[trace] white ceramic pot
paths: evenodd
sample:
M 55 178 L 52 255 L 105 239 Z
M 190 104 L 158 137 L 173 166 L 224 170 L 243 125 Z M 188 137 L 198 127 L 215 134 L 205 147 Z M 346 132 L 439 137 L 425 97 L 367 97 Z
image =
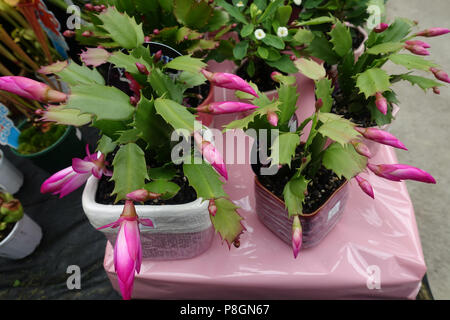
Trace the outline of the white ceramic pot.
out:
M 210 218 L 208 208 L 208 202 L 198 199 L 190 203 L 177 205 L 136 205 L 136 211 L 140 218 L 144 218 L 151 219 L 155 227 L 152 228 L 140 225 L 143 258 L 162 260 L 187 259 L 199 255 L 207 250 L 210 246 L 215 233 Z M 117 220 L 121 214 L 123 209 L 123 205 L 105 205 L 94 202 L 99 180 L 92 176 L 87 182 L 82 197 L 82 201 L 83 209 L 92 226 L 96 228 L 109 224 Z M 118 229 L 107 228 L 101 230 L 110 242 L 114 244 Z
M 23 218 L 17 222 L 14 227 L 11 231 L 9 235 L 0 243 L 0 257 L 3 257 L 11 259 L 21 259 L 31 254 L 36 248 L 39 244 L 42 238 L 42 231 L 39 225 L 34 222 L 31 218 L 24 214 Z
M 12 194 L 14 194 L 19 190 L 23 183 L 23 174 L 17 169 L 4 157 L 4 153 L 0 150 L 0 188 Z

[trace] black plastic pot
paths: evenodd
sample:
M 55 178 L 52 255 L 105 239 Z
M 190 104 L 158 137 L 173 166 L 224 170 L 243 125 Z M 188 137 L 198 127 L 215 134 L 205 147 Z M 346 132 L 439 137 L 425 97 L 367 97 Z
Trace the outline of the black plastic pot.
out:
M 81 138 L 77 137 L 76 129 L 72 126 L 67 126 L 65 133 L 51 146 L 39 152 L 32 154 L 21 154 L 15 149 L 11 148 L 11 151 L 17 156 L 31 160 L 35 165 L 50 173 L 53 173 L 70 166 L 72 162 L 72 158 L 83 158 L 85 154 L 84 150 L 85 146 Z M 23 121 L 18 127 L 20 129 L 24 127 L 27 123 L 27 121 Z

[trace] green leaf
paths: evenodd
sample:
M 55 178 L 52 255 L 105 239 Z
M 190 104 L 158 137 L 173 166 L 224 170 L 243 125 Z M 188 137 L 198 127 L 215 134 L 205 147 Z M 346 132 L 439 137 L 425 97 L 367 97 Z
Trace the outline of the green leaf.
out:
M 321 109 L 321 112 L 326 113 L 330 112 L 332 107 L 333 102 L 333 98 L 332 96 L 333 90 L 332 83 L 331 79 L 324 78 L 316 82 L 316 88 L 315 92 L 317 99 L 322 99 L 323 103 L 323 105 Z
M 240 33 L 243 38 L 247 37 L 253 33 L 254 29 L 254 25 L 250 23 L 251 24 L 248 24 L 244 25 L 242 29 L 241 28 L 241 33 Z
M 239 22 L 244 23 L 244 24 L 248 23 L 245 16 L 241 13 L 239 9 L 228 3 L 224 0 L 216 0 L 215 3 L 219 6 L 225 9 L 233 18 Z
M 191 88 L 202 85 L 207 81 L 203 75 L 203 74 L 197 72 L 195 73 L 187 71 L 183 71 L 180 75 L 178 79 L 187 88 Z
M 313 34 L 310 30 L 304 29 L 298 29 L 298 30 L 294 36 L 293 37 L 294 41 L 298 42 L 299 45 L 305 44 L 309 44 L 314 39 L 314 35 Z
M 308 183 L 309 185 L 309 180 L 307 180 L 302 176 L 296 178 L 292 178 L 285 186 L 283 192 L 284 201 L 290 217 L 294 215 L 303 215 L 303 204 L 305 197 L 305 191 L 307 191 Z
M 86 84 L 98 84 L 103 85 L 105 84 L 104 79 L 100 73 L 95 69 L 91 69 L 84 65 L 79 65 L 71 60 L 67 67 L 63 68 L 61 71 L 55 72 L 61 79 L 63 81 L 71 85 Z
M 257 50 L 258 55 L 263 59 L 267 59 L 269 55 L 269 51 L 266 47 L 262 46 L 259 46 Z
M 398 76 L 402 79 L 408 81 L 413 85 L 417 85 L 425 91 L 434 87 L 437 87 L 445 85 L 432 79 L 427 78 L 419 76 L 406 74 L 405 74 Z
M 145 183 L 145 179 L 148 179 L 145 157 L 144 153 L 135 143 L 130 143 L 121 147 L 114 158 L 113 163 L 114 169 L 112 179 L 115 183 L 114 189 L 112 193 L 117 195 L 115 200 L 116 204 L 120 200 L 125 199 L 127 194 L 133 191 L 144 188 Z
M 344 176 L 348 180 L 352 179 L 355 176 L 361 172 L 364 171 L 367 165 L 367 158 L 357 153 L 352 145 L 347 145 L 343 146 L 338 143 L 334 143 L 325 150 L 323 158 L 323 164 L 327 169 L 331 170 L 340 177 Z
M 120 132 L 128 129 L 129 128 L 129 124 L 131 119 L 125 120 L 127 121 L 117 120 L 98 120 L 94 119 L 92 123 L 92 126 L 99 129 L 102 135 L 106 135 L 107 136 L 113 140 L 115 140 L 120 136 Z
M 366 99 L 374 95 L 378 92 L 384 92 L 390 90 L 390 85 L 389 76 L 384 70 L 377 68 L 373 68 L 365 71 L 357 76 L 356 86 L 361 90 L 359 91 L 365 94 Z
M 96 151 L 100 151 L 102 154 L 106 155 L 114 151 L 117 146 L 112 140 L 112 139 L 105 135 L 101 135 L 103 136 L 99 139 L 98 144 Z
M 215 8 L 213 14 L 213 15 L 209 21 L 207 26 L 206 28 L 211 31 L 215 31 L 219 29 L 223 26 L 228 24 L 229 20 L 229 14 L 221 9 L 217 8 Z
M 117 144 L 122 144 L 133 143 L 137 141 L 140 137 L 140 130 L 136 128 L 132 128 L 121 132 L 119 138 L 115 141 L 113 141 Z
M 174 0 L 174 8 L 173 12 L 177 19 L 180 24 L 187 26 L 194 29 L 200 29 L 206 26 L 208 21 L 214 16 L 213 7 L 209 5 L 207 1 L 183 0 Z
M 336 19 L 332 17 L 324 16 L 316 18 L 315 18 L 297 23 L 298 26 L 313 25 L 317 25 L 322 24 L 331 23 L 335 22 Z
M 388 43 L 383 43 L 375 46 L 367 50 L 367 53 L 372 55 L 385 54 L 391 53 L 399 50 L 403 48 L 404 44 L 400 42 L 386 42 Z
M 292 12 L 292 8 L 290 5 L 286 5 L 284 6 L 278 7 L 276 17 L 280 25 L 287 25 L 291 16 Z
M 180 188 L 176 183 L 170 181 L 164 180 L 155 180 L 146 184 L 144 187 L 146 190 L 151 192 L 161 194 L 161 199 L 166 200 L 172 198 L 179 192 Z
M 313 60 L 306 59 L 304 58 L 300 58 L 295 61 L 295 65 L 298 69 L 300 73 L 301 73 L 307 77 L 314 80 L 319 80 L 325 77 L 326 73 L 325 69 L 322 65 L 318 63 Z
M 333 43 L 333 49 L 338 55 L 342 57 L 348 53 L 352 48 L 352 39 L 351 34 L 348 28 L 342 22 L 338 21 L 333 29 L 329 32 L 330 38 L 331 36 L 330 42 Z
M 296 86 L 288 85 L 282 85 L 278 91 L 279 101 L 280 103 L 279 108 L 280 112 L 279 117 L 279 124 L 282 125 L 289 122 L 289 121 L 294 114 L 297 108 L 297 101 L 299 97 Z
M 377 43 L 393 42 L 398 42 L 402 40 L 410 33 L 411 29 L 411 23 L 406 19 L 401 18 L 397 18 L 389 27 L 389 28 L 384 31 L 383 33 L 379 34 L 379 36 L 377 40 Z
M 141 74 L 137 68 L 136 64 L 137 62 L 143 64 L 150 72 L 152 69 L 151 65 L 142 57 L 138 58 L 132 55 L 124 53 L 120 51 L 116 51 L 108 58 L 108 62 L 112 63 L 118 68 L 122 68 L 134 76 L 138 80 L 144 80 L 145 83 L 145 75 Z
M 222 197 L 226 197 L 226 193 L 224 191 L 222 186 L 223 182 L 220 180 L 219 175 L 210 165 L 198 158 L 194 158 L 192 163 L 184 163 L 183 166 L 184 175 L 186 176 L 188 180 L 190 185 L 194 188 L 199 198 L 203 198 L 204 200 L 217 198 Z
M 164 167 L 150 168 L 148 170 L 148 174 L 151 180 L 171 180 L 175 177 L 177 172 L 176 171 L 175 167 L 168 165 L 162 166 Z
M 95 115 L 98 120 L 104 119 L 115 120 L 125 120 L 130 118 L 134 111 L 133 107 L 130 103 L 129 97 L 117 88 L 96 84 L 92 84 L 86 85 L 84 84 L 71 87 L 72 91 L 69 97 L 67 104 L 67 109 L 75 109 L 79 110 L 83 113 L 87 113 Z
M 258 23 L 262 23 L 270 18 L 275 14 L 277 10 L 284 2 L 284 0 L 273 0 L 275 1 L 271 1 L 270 3 L 264 11 L 262 15 L 258 18 Z
M 137 24 L 134 18 L 129 17 L 127 14 L 123 14 L 113 7 L 108 7 L 107 10 L 98 15 L 98 17 L 103 23 L 102 28 L 108 31 L 112 39 L 116 42 L 122 47 L 128 49 L 136 48 L 144 42 L 144 34 L 142 28 L 142 24 Z
M 355 125 L 350 121 L 340 116 L 334 114 L 321 112 L 319 115 L 319 120 L 323 123 L 317 131 L 324 136 L 329 138 L 343 145 L 348 143 L 359 136 L 359 133 L 354 129 Z
M 309 45 L 307 51 L 313 56 L 319 59 L 323 60 L 330 65 L 337 64 L 339 60 L 338 57 L 333 50 L 332 44 L 328 39 L 323 36 L 315 36 Z
M 167 69 L 173 69 L 183 71 L 187 71 L 195 73 L 201 72 L 199 71 L 207 66 L 206 65 L 202 60 L 203 59 L 193 58 L 190 56 L 180 56 L 175 58 L 164 66 Z
M 286 55 L 282 55 L 280 59 L 275 61 L 270 61 L 266 60 L 266 63 L 270 66 L 275 68 L 282 72 L 284 72 L 290 74 L 296 73 L 299 71 L 298 70 L 293 62 L 290 58 L 290 57 Z
M 392 112 L 392 108 L 389 104 L 388 106 L 388 110 L 385 116 L 382 112 L 380 112 L 376 106 L 375 102 L 375 98 L 371 98 L 371 99 L 367 106 L 371 114 L 371 119 L 376 122 L 376 124 L 380 127 L 391 123 L 393 118 Z M 386 92 L 389 93 L 393 93 L 391 92 Z
M 154 69 L 148 77 L 148 80 L 152 88 L 160 97 L 164 96 L 173 100 L 181 104 L 183 98 L 183 94 L 181 86 L 176 84 L 170 76 L 164 73 L 159 69 Z
M 189 135 L 194 131 L 195 116 L 188 111 L 187 108 L 171 100 L 167 99 L 157 98 L 154 103 L 157 113 L 163 117 L 165 121 L 169 124 L 176 130 L 182 129 L 187 130 Z M 201 128 L 201 125 L 197 122 L 198 128 Z
M 233 54 L 236 59 L 240 60 L 246 57 L 249 44 L 249 42 L 247 41 L 242 41 L 238 43 L 237 43 L 233 50 Z
M 401 65 L 405 67 L 410 70 L 415 69 L 421 70 L 428 71 L 430 67 L 437 67 L 438 65 L 421 57 L 416 55 L 404 54 L 393 54 L 389 56 L 389 58 L 392 62 L 398 65 Z
M 216 199 L 215 202 L 217 209 L 215 216 L 211 216 L 211 221 L 215 229 L 220 235 L 223 241 L 225 241 L 228 243 L 229 247 L 233 241 L 242 233 L 244 229 L 241 223 L 242 218 L 237 212 L 238 207 L 234 205 L 231 201 L 227 199 L 222 198 L 220 199 Z
M 282 50 L 285 48 L 285 44 L 283 40 L 280 38 L 276 36 L 271 34 L 267 34 L 262 40 L 262 42 L 269 46 L 271 46 L 277 49 Z
M 295 157 L 296 149 L 300 143 L 300 137 L 297 133 L 293 132 L 288 132 L 286 133 L 282 133 L 276 137 L 271 148 L 271 156 L 272 162 L 271 160 L 272 165 L 284 164 L 288 164 L 290 166 L 292 158 Z
M 141 96 L 141 100 L 137 106 L 137 108 L 134 120 L 134 125 L 141 133 L 141 137 L 148 143 L 150 147 L 157 148 L 155 147 L 161 146 L 168 142 L 170 138 L 171 127 L 163 120 L 161 116 L 157 114 L 154 105 L 154 101 L 146 99 L 144 96 Z

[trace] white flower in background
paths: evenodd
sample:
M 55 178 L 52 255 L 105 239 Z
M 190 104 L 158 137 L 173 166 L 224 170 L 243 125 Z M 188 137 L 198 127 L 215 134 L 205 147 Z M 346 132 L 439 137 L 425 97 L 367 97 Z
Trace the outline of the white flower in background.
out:
M 294 3 L 298 6 L 300 6 L 302 4 L 302 0 L 294 0 Z
M 243 7 L 244 5 L 245 4 L 241 1 L 239 1 L 236 5 L 236 7 Z
M 261 29 L 256 29 L 254 33 L 255 37 L 259 40 L 261 40 L 265 38 L 266 36 L 265 32 Z
M 280 27 L 277 29 L 277 33 L 278 37 L 282 38 L 287 36 L 288 34 L 288 29 L 285 27 Z

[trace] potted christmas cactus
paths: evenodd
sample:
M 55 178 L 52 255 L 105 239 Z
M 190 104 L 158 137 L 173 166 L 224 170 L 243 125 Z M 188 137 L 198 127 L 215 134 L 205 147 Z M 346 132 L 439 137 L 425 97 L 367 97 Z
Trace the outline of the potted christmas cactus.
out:
M 256 212 L 261 221 L 283 241 L 292 245 L 295 258 L 302 247 L 310 247 L 319 243 L 336 224 L 344 209 L 348 191 L 348 181 L 355 178 L 362 190 L 370 197 L 375 198 L 374 191 L 370 184 L 363 176 L 368 169 L 376 175 L 385 179 L 396 181 L 409 179 L 429 183 L 435 183 L 434 177 L 422 170 L 404 164 L 375 164 L 369 160 L 372 156 L 370 150 L 362 141 L 363 137 L 361 133 L 379 143 L 402 147 L 402 143 L 391 134 L 375 128 L 367 130 L 341 116 L 330 113 L 331 104 L 327 92 L 321 89 L 320 82 L 327 79 L 316 79 L 316 94 L 318 98 L 314 114 L 297 126 L 292 126 L 290 120 L 296 111 L 297 95 L 293 77 L 285 76 L 279 73 L 273 73 L 272 78 L 279 83 L 278 98 L 269 99 L 265 94 L 258 92 L 259 98 L 246 95 L 258 108 L 249 116 L 226 125 L 224 129 L 253 129 L 249 135 L 255 138 L 254 149 L 259 157 L 252 153 L 253 160 L 259 159 L 252 166 L 256 176 L 255 181 Z
M 21 259 L 31 254 L 39 244 L 42 237 L 42 232 L 40 227 L 29 217 L 24 213 L 23 208 L 19 200 L 16 199 L 9 193 L 4 192 L 0 190 L 0 257 L 5 257 L 11 259 Z
M 141 27 L 134 19 L 109 7 L 98 16 L 113 15 L 121 21 L 121 32 L 111 32 L 108 36 L 126 50 L 108 50 L 101 48 L 91 48 L 82 53 L 83 66 L 73 62 L 60 62 L 41 68 L 42 72 L 55 75 L 68 84 L 70 92 L 60 104 L 53 104 L 40 114 L 42 122 L 70 123 L 76 126 L 89 124 L 99 129 L 101 134 L 95 153 L 91 153 L 88 146 L 84 158 L 73 158 L 71 166 L 56 173 L 43 183 L 41 192 L 64 196 L 87 183 L 83 195 L 83 207 L 90 222 L 94 227 L 102 230 L 115 245 L 115 266 L 122 294 L 126 300 L 131 297 L 135 271 L 139 272 L 142 258 L 161 259 L 177 259 L 190 258 L 204 252 L 210 245 L 215 229 L 229 246 L 243 231 L 242 219 L 224 191 L 222 179 L 227 179 L 227 171 L 221 155 L 207 137 L 208 129 L 196 120 L 196 112 L 219 114 L 242 111 L 257 108 L 252 104 L 237 102 L 216 102 L 196 107 L 183 105 L 189 88 L 201 85 L 208 80 L 217 86 L 237 90 L 257 96 L 255 90 L 242 79 L 232 74 L 215 74 L 204 69 L 206 65 L 200 59 L 189 56 L 179 56 L 167 63 L 158 52 L 152 54 L 144 44 L 144 35 Z M 124 70 L 130 82 L 131 96 L 114 87 L 107 85 L 98 70 L 87 66 L 100 66 L 106 62 Z M 105 19 L 103 27 L 108 30 L 117 23 L 117 19 L 109 20 Z M 143 203 L 135 206 L 134 202 Z M 202 155 L 206 162 L 198 154 Z

